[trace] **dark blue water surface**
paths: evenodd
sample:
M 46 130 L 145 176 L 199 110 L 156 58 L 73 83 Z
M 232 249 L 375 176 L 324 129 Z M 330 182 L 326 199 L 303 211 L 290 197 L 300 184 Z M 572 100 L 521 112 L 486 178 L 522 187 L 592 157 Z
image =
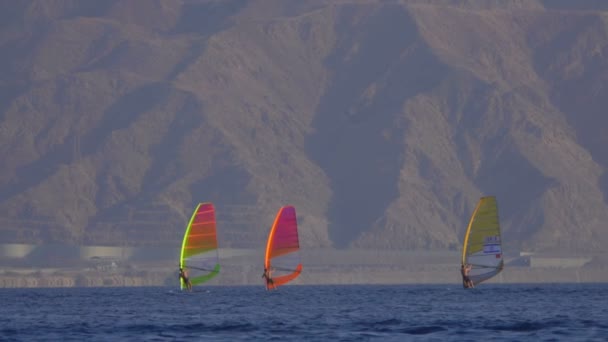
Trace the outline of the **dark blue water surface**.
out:
M 449 340 L 464 341 L 493 340 L 522 341 L 553 341 L 557 340 L 608 341 L 608 284 L 562 285 L 543 284 L 527 285 L 484 285 L 472 290 L 466 290 L 454 285 L 349 286 L 286 286 L 268 293 L 263 286 L 221 287 L 199 287 L 192 293 L 183 293 L 176 289 L 163 287 L 18 289 L 0 289 L 0 341 L 15 341 L 54 340 L 59 341 L 119 341 L 123 340 L 174 341 L 300 340 L 313 341 L 368 341 Z

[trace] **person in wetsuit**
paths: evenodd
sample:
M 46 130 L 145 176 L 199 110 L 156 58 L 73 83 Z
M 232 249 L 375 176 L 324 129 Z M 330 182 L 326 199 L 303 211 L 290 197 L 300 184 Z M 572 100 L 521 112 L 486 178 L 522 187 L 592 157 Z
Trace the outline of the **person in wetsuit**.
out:
M 267 268 L 264 268 L 264 274 L 263 272 L 262 278 L 265 278 L 266 282 L 267 289 L 273 289 L 274 287 L 274 282 L 270 275 L 270 273 Z
M 472 266 L 468 264 L 462 264 L 461 267 L 461 274 L 464 288 L 473 288 L 474 284 L 472 280 L 470 279 L 469 274 L 470 271 Z
M 180 278 L 186 286 L 189 291 L 193 290 L 192 289 L 192 284 L 190 280 L 189 279 L 187 270 L 183 269 L 185 268 L 180 267 L 179 276 Z

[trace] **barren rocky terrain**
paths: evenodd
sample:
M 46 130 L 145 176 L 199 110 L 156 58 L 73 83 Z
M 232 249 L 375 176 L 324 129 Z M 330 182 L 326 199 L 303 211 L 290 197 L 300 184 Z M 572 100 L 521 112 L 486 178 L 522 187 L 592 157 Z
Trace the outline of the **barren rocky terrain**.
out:
M 124 245 L 179 244 L 185 224 L 196 203 L 209 200 L 216 205 L 221 246 L 249 247 L 262 246 L 274 215 L 281 205 L 291 204 L 297 207 L 301 246 L 404 250 L 458 250 L 470 215 L 480 195 L 494 195 L 498 198 L 505 248 L 512 251 L 602 252 L 608 241 L 608 5 L 602 1 L 269 1 L 133 1 L 1 1 L 0 7 L 0 242 Z

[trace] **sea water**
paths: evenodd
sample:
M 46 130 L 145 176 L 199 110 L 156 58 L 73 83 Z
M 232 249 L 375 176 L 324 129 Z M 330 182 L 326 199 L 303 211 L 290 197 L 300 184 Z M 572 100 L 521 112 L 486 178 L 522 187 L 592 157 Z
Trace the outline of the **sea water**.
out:
M 476 341 L 480 340 L 507 341 L 608 341 L 608 284 L 568 284 L 497 285 L 483 284 L 467 291 L 456 285 L 344 286 L 285 286 L 269 293 L 263 286 L 199 287 L 190 293 L 167 287 L 0 289 L 0 341 L 215 341 L 287 340 L 294 341 Z

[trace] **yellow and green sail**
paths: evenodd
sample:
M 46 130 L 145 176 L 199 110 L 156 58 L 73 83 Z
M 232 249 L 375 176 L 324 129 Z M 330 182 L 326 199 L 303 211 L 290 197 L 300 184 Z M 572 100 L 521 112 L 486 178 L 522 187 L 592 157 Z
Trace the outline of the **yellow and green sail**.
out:
M 461 263 L 471 265 L 471 269 L 469 276 L 475 285 L 491 278 L 503 270 L 503 256 L 498 211 L 497 202 L 495 196 L 488 196 L 480 199 L 471 218 L 465 235 Z
M 220 270 L 216 225 L 215 210 L 212 203 L 200 203 L 195 210 L 190 220 L 185 232 L 181 249 L 180 258 L 180 267 L 186 269 L 190 280 L 193 286 L 202 284 L 217 276 Z M 186 286 L 180 278 L 180 285 L 182 289 Z

